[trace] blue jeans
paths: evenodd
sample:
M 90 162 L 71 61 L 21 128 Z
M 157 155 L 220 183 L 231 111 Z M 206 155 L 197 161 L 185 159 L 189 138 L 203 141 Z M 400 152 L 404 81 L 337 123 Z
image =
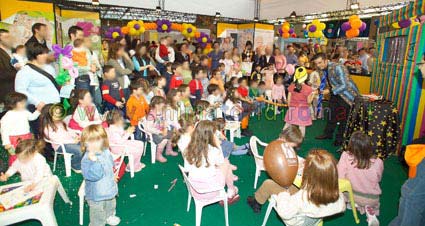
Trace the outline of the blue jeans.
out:
M 119 108 L 116 106 L 108 102 L 104 101 L 103 106 L 103 108 L 104 112 L 109 111 L 111 111 L 115 109 L 121 111 L 123 117 L 126 118 L 126 107 L 120 108 Z
M 425 158 L 417 167 L 416 178 L 408 179 L 404 184 L 401 189 L 401 196 L 399 201 L 399 205 L 398 216 L 392 220 L 389 226 L 421 226 L 425 225 L 425 162 Z
M 89 75 L 80 75 L 79 77 L 75 79 L 75 88 L 78 90 L 83 90 L 81 89 L 90 90 L 91 86 L 90 85 L 90 80 Z
M 64 144 L 64 146 L 66 150 L 67 153 L 73 154 L 72 158 L 71 159 L 71 167 L 76 170 L 81 170 L 81 161 L 82 157 L 81 148 L 80 144 Z M 60 153 L 62 153 L 62 147 L 59 147 L 57 151 Z
M 102 96 L 100 88 L 95 86 L 90 86 L 90 92 L 93 98 L 93 101 L 96 106 L 98 110 L 98 111 L 102 113 Z

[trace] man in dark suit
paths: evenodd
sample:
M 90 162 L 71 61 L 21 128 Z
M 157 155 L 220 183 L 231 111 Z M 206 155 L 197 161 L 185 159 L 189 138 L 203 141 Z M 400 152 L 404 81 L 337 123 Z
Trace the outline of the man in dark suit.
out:
M 182 64 L 182 63 L 186 61 L 190 62 L 190 57 L 188 53 L 188 45 L 185 43 L 181 43 L 178 50 L 175 54 L 175 62 Z
M 43 45 L 43 47 L 48 48 L 46 40 L 48 33 L 46 24 L 40 23 L 35 23 L 32 27 L 32 34 L 33 34 L 31 38 L 26 41 L 25 46 L 29 46 L 32 43 L 39 43 Z
M 12 66 L 11 62 L 11 58 L 13 43 L 12 38 L 9 33 L 9 31 L 4 29 L 0 29 L 0 103 L 3 103 L 6 95 L 14 90 L 14 83 L 17 70 Z
M 261 68 L 263 68 L 269 65 L 270 64 L 275 64 L 275 59 L 273 55 L 272 56 L 272 51 L 271 47 L 267 46 L 265 49 L 265 54 L 261 56 L 260 55 L 259 62 L 260 66 L 261 64 Z

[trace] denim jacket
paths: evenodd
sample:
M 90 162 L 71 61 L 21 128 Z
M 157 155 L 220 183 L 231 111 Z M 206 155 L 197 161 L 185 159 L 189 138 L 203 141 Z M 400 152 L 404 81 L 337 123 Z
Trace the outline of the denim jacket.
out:
M 105 150 L 101 153 L 96 154 L 97 160 L 95 161 L 90 160 L 87 153 L 82 157 L 81 166 L 82 174 L 85 180 L 85 196 L 87 200 L 96 201 L 100 201 L 112 199 L 116 196 L 118 192 L 118 188 L 116 183 L 114 180 L 114 175 L 113 171 L 114 163 L 112 156 L 108 150 Z
M 351 106 L 353 105 L 355 97 L 359 95 L 359 91 L 356 85 L 353 81 L 347 69 L 344 65 L 331 62 L 329 62 L 328 67 L 328 77 L 332 90 L 333 95 L 339 95 L 345 102 Z

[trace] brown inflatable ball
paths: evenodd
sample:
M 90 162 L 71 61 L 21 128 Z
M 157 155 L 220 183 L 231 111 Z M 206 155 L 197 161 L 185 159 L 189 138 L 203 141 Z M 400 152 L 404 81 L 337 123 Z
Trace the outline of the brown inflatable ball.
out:
M 263 159 L 265 168 L 270 177 L 278 184 L 283 187 L 287 187 L 291 186 L 297 174 L 298 168 L 298 161 L 296 152 L 290 147 L 285 147 L 286 145 L 283 141 L 279 140 L 275 140 L 268 144 L 264 151 L 264 155 Z

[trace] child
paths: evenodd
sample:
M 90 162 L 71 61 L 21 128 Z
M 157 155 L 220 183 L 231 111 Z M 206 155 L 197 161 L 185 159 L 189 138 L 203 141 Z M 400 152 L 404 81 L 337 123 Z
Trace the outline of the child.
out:
M 375 156 L 373 147 L 371 137 L 360 131 L 356 131 L 351 135 L 347 150 L 348 151 L 343 152 L 338 163 L 338 172 L 339 178 L 348 179 L 351 183 L 353 189 L 355 202 L 357 207 L 362 214 L 366 212 L 369 225 L 379 225 L 378 219 L 380 203 L 379 199 L 382 192 L 379 184 L 381 180 L 384 168 L 383 161 Z M 346 196 L 346 200 L 349 201 Z
M 182 69 L 182 65 L 178 63 L 173 63 L 172 65 L 172 69 L 173 75 L 171 78 L 171 80 L 169 88 L 170 90 L 173 89 L 178 88 L 182 83 L 183 85 Z
M 252 136 L 252 134 L 248 129 L 250 112 L 246 111 L 242 106 L 241 96 L 240 95 L 236 88 L 231 88 L 227 90 L 226 100 L 225 98 L 223 109 L 224 117 L 226 120 L 233 121 L 240 121 L 241 123 L 241 132 L 243 136 Z
M 0 181 L 5 182 L 12 176 L 18 172 L 23 182 L 29 181 L 33 182 L 25 190 L 30 191 L 35 188 L 36 184 L 46 177 L 52 176 L 52 173 L 48 164 L 47 163 L 45 158 L 40 154 L 44 148 L 44 142 L 33 139 L 28 139 L 20 142 L 16 147 L 16 152 L 17 158 L 5 173 L 0 173 Z
M 266 86 L 264 81 L 260 81 L 258 84 L 258 92 L 259 96 L 263 96 L 264 98 L 266 90 Z
M 8 110 L 1 120 L 1 132 L 2 144 L 9 154 L 9 165 L 10 167 L 16 158 L 15 153 L 15 149 L 18 143 L 23 140 L 30 139 L 33 137 L 31 133 L 30 128 L 29 121 L 35 121 L 39 116 L 43 105 L 39 105 L 34 113 L 30 113 L 26 108 L 27 102 L 27 96 L 21 93 L 16 92 L 12 92 L 7 94 L 5 98 L 5 106 Z
M 114 165 L 113 158 L 109 150 L 109 144 L 106 132 L 100 125 L 91 125 L 83 130 L 81 138 L 82 148 L 84 155 L 81 164 L 82 173 L 85 181 L 85 197 L 89 206 L 90 214 L 90 225 L 118 225 L 121 219 L 115 216 L 116 210 L 116 202 L 115 197 L 118 193 L 118 189 L 115 176 L 113 171 Z
M 178 89 L 178 90 L 181 94 L 181 99 L 179 103 L 178 102 L 181 114 L 182 115 L 194 112 L 190 101 L 190 88 L 188 85 L 184 84 L 182 84 Z
M 212 187 L 223 187 L 227 185 L 228 204 L 233 204 L 239 200 L 238 189 L 234 184 L 234 180 L 237 180 L 237 176 L 233 175 L 233 170 L 237 170 L 235 166 L 231 165 L 229 161 L 223 157 L 222 151 L 220 149 L 220 142 L 215 135 L 216 132 L 215 123 L 210 121 L 202 121 L 196 126 L 184 157 L 189 165 L 186 168 L 189 174 L 189 178 L 192 182 L 192 186 L 198 190 L 206 189 Z M 193 189 L 194 196 L 198 199 L 207 199 L 215 196 L 218 194 L 202 194 L 198 193 Z
M 165 119 L 167 120 L 167 124 L 170 128 L 168 130 L 173 131 L 180 128 L 178 121 L 181 114 L 178 104 L 181 100 L 181 93 L 177 90 L 179 89 L 171 89 L 168 94 L 167 97 L 167 104 L 165 114 Z
M 217 68 L 219 71 L 221 75 L 221 79 L 223 82 L 223 84 L 226 79 L 225 68 L 225 64 L 223 63 L 219 63 L 218 68 Z M 212 75 L 213 77 L 213 72 Z
M 28 60 L 26 56 L 26 49 L 24 45 L 19 45 L 15 48 L 15 52 L 12 55 L 11 63 L 13 67 L 15 67 L 16 70 L 20 70 L 26 64 Z
M 165 77 L 161 76 L 157 76 L 159 77 L 155 77 L 154 83 L 153 86 L 154 86 L 151 92 L 152 92 L 152 96 L 160 96 L 164 98 L 166 98 L 166 93 L 165 95 L 164 89 L 166 85 L 166 81 Z
M 162 154 L 166 147 L 166 155 L 177 156 L 177 153 L 172 150 L 172 145 L 170 140 L 172 135 L 172 133 L 168 131 L 168 127 L 167 122 L 165 119 L 165 113 L 164 113 L 166 101 L 165 98 L 158 96 L 154 96 L 150 104 L 150 111 L 147 117 L 145 128 L 147 132 L 151 133 L 153 137 L 153 141 L 157 146 L 156 156 L 156 160 L 162 163 L 168 162 L 167 160 Z
M 274 84 L 274 75 L 276 71 L 274 65 L 272 64 L 268 64 L 266 67 L 261 70 L 261 72 L 263 75 L 263 80 L 265 83 L 265 89 L 267 90 L 271 90 Z
M 308 81 L 308 85 L 310 85 L 313 90 L 313 91 L 320 90 L 321 79 L 318 71 L 312 71 L 314 72 L 310 73 Z M 313 96 L 312 103 L 310 107 L 312 116 L 312 120 L 316 120 L 316 118 L 321 118 L 321 114 L 317 115 L 318 113 L 317 108 L 318 104 L 318 100 L 319 94 L 315 92 Z
M 175 130 L 172 137 L 172 141 L 173 145 L 178 147 L 178 150 L 182 153 L 183 157 L 186 153 L 186 151 L 191 139 L 192 133 L 194 131 L 196 120 L 195 116 L 193 114 L 189 114 L 181 117 L 178 121 L 181 127 L 177 130 Z M 184 167 L 185 167 L 189 166 L 185 158 L 184 159 Z
M 238 88 L 237 90 L 241 97 L 241 99 L 245 100 L 246 101 L 250 101 L 248 97 L 249 93 L 249 88 L 247 83 L 247 79 L 244 77 L 238 79 Z
M 200 100 L 196 102 L 195 107 L 195 113 L 198 120 L 208 120 L 210 121 L 214 119 L 213 111 L 212 113 L 211 110 L 210 104 L 208 101 L 202 100 Z
M 164 88 L 165 93 L 168 93 L 168 91 L 170 87 L 172 78 L 174 74 L 173 66 L 174 64 L 170 62 L 169 62 L 165 64 L 166 70 L 166 71 L 163 76 L 166 78 L 166 86 Z
M 169 57 L 168 55 L 169 53 L 167 45 L 168 46 L 167 38 L 164 37 L 160 39 L 159 51 L 159 55 L 160 57 L 164 62 L 168 62 L 169 61 Z
M 223 104 L 223 99 L 221 90 L 220 90 L 218 85 L 212 84 L 211 83 L 208 87 L 208 92 L 209 94 L 207 100 L 210 104 L 210 106 L 214 109 L 215 115 L 214 113 L 215 118 L 222 117 L 222 115 L 219 115 L 217 111 L 217 109 L 220 109 Z
M 212 71 L 212 76 L 209 83 L 210 85 L 213 84 L 217 85 L 220 89 L 222 93 L 223 92 L 225 91 L 224 85 L 224 82 L 222 78 L 221 71 L 217 69 L 216 69 Z
M 263 79 L 263 77 L 261 71 L 261 65 L 257 64 L 257 66 L 256 64 L 254 70 L 251 74 L 250 78 L 251 82 L 253 80 L 257 80 L 262 81 Z
M 201 100 L 204 90 L 202 82 L 203 76 L 203 70 L 201 67 L 197 67 L 192 70 L 192 74 L 193 78 L 190 82 L 189 85 L 191 97 L 190 100 L 193 107 L 197 101 Z
M 234 62 L 233 63 L 231 52 L 227 51 L 226 50 L 223 54 L 223 59 L 218 62 L 225 64 L 224 65 L 224 73 L 226 76 L 225 80 L 226 80 L 231 77 L 232 71 L 232 69 Z
M 289 86 L 288 100 L 288 104 L 289 108 L 286 114 L 285 119 L 285 127 L 288 125 L 298 125 L 304 137 L 305 135 L 305 127 L 312 125 L 312 120 L 309 107 L 313 97 L 313 90 L 306 83 L 308 75 L 306 68 L 300 67 L 296 69 L 294 77 L 294 83 Z
M 210 83 L 209 78 L 210 76 L 211 78 L 211 72 L 209 72 L 207 67 L 203 67 L 201 73 L 201 81 L 203 89 L 202 96 L 202 98 L 206 98 L 208 94 L 207 88 Z
M 257 101 L 257 98 L 260 98 L 264 96 L 260 94 L 260 93 L 258 80 L 252 80 L 250 81 L 249 94 L 249 98 L 253 100 L 255 108 L 255 114 L 260 115 L 261 115 L 263 107 L 264 107 L 265 103 L 260 101 Z
M 227 138 L 225 135 L 225 131 L 224 131 L 226 123 L 224 119 L 222 118 L 218 118 L 213 121 L 216 123 L 217 131 L 216 135 L 219 140 L 220 140 L 221 144 L 220 144 L 223 154 L 224 157 L 227 158 L 231 155 L 244 155 L 248 153 L 250 153 L 250 148 L 249 143 L 247 143 L 241 146 L 238 146 L 231 142 L 227 140 Z
M 69 128 L 76 130 L 82 131 L 86 127 L 90 125 L 97 124 L 102 124 L 106 129 L 107 125 L 103 120 L 102 117 L 97 110 L 92 100 L 92 98 L 88 90 L 78 90 L 76 94 L 72 99 L 73 105 L 76 106 L 75 110 L 70 120 L 69 124 Z
M 113 67 L 109 65 L 105 65 L 103 70 L 104 74 L 104 79 L 101 88 L 102 92 L 102 96 L 104 100 L 104 107 L 105 111 L 107 111 L 115 109 L 124 109 L 125 105 L 125 102 L 124 93 L 116 77 L 115 71 L 114 67 Z
M 272 101 L 279 104 L 286 103 L 286 100 L 285 87 L 283 84 L 283 80 L 282 76 L 277 76 L 275 80 L 275 84 L 272 87 Z
M 241 69 L 241 64 L 240 57 L 238 55 L 234 55 L 232 58 L 233 62 L 231 73 L 231 77 L 235 77 L 240 78 L 243 76 Z
M 305 161 L 305 166 L 300 190 L 294 194 L 291 194 L 287 191 L 279 193 L 277 197 L 277 212 L 287 226 L 303 225 L 316 225 L 322 218 L 336 214 L 345 211 L 345 205 L 343 195 L 339 192 L 338 183 L 338 176 L 336 162 L 332 154 L 324 150 L 312 150 L 309 153 Z
M 52 146 L 55 151 L 61 153 L 63 152 L 62 147 L 57 143 L 63 144 L 66 152 L 72 154 L 71 163 L 71 168 L 77 173 L 81 173 L 81 161 L 82 157 L 81 153 L 80 138 L 79 134 L 75 131 L 67 128 L 67 126 L 63 120 L 64 115 L 65 111 L 61 105 L 47 104 L 42 110 L 40 118 L 41 138 L 46 139 L 52 142 Z
M 125 124 L 124 119 L 118 110 L 113 110 L 108 113 L 107 118 L 107 122 L 109 126 L 107 130 L 108 139 L 111 146 L 110 148 L 111 152 L 117 155 L 121 155 L 123 152 L 127 152 L 133 156 L 134 172 L 140 172 L 144 167 L 145 169 L 145 164 L 141 163 L 140 161 L 143 154 L 144 146 L 144 142 L 137 140 L 129 140 L 130 136 L 135 132 L 135 126 L 131 126 L 124 130 Z M 127 166 L 126 171 L 130 172 L 129 166 Z M 121 145 L 125 145 L 125 147 L 120 146 Z M 117 144 L 118 146 L 113 146 Z
M 189 61 L 184 61 L 182 65 L 182 70 L 183 84 L 189 84 L 189 83 L 192 79 L 192 73 L 190 69 L 190 65 Z
M 141 132 L 138 127 L 139 122 L 145 118 L 149 111 L 149 104 L 144 96 L 147 90 L 147 85 L 144 79 L 140 79 L 136 80 L 133 80 L 130 85 L 130 90 L 131 88 L 132 93 L 126 105 L 126 110 L 127 116 L 130 121 L 130 125 L 136 128 L 134 135 L 136 140 L 142 140 L 142 136 Z
M 89 59 L 90 59 L 87 55 L 87 51 L 85 47 L 83 46 L 84 42 L 84 40 L 82 39 L 77 39 L 73 41 L 72 58 L 73 62 L 77 64 L 79 69 L 81 68 L 85 68 L 90 67 L 90 63 Z

